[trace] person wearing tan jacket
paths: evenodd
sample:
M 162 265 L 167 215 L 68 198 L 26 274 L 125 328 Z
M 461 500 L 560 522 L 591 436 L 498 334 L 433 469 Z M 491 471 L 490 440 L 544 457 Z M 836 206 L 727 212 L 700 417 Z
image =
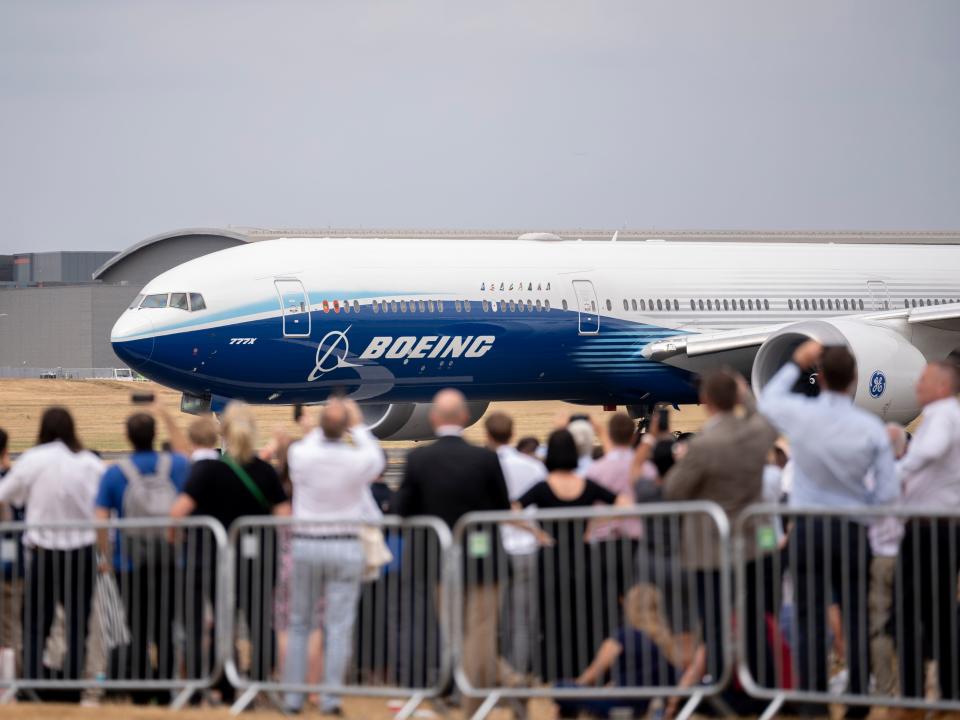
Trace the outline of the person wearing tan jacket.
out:
M 762 475 L 768 452 L 779 434 L 756 410 L 752 395 L 744 379 L 733 371 L 719 370 L 703 376 L 699 399 L 709 416 L 700 434 L 692 439 L 664 480 L 664 496 L 667 501 L 703 500 L 717 503 L 725 512 L 732 528 L 738 516 L 748 505 L 762 501 Z M 720 545 L 716 524 L 706 516 L 685 519 L 680 555 L 684 569 L 695 573 L 702 635 L 707 647 L 707 673 L 715 679 L 723 673 L 723 639 L 732 619 L 721 615 Z M 757 538 L 757 542 L 745 543 L 747 566 L 747 606 L 744 620 L 750 668 L 761 686 L 773 682 L 771 654 L 766 641 L 766 612 L 776 612 L 771 605 L 769 588 L 773 579 L 771 555 L 776 543 L 763 543 L 765 523 L 753 523 L 745 532 L 746 538 Z M 738 405 L 744 407 L 742 416 L 734 413 Z

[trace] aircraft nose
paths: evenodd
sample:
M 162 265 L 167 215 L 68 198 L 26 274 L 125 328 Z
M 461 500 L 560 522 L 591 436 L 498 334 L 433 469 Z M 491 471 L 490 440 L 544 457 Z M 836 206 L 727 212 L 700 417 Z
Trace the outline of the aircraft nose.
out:
M 149 361 L 153 354 L 155 343 L 154 330 L 152 322 L 138 311 L 131 311 L 127 310 L 116 322 L 111 332 L 111 344 L 116 355 L 132 368 L 142 367 Z

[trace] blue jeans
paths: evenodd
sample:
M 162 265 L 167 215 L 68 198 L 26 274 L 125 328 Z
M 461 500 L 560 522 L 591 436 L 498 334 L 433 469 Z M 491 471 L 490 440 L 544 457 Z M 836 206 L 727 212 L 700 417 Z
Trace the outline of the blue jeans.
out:
M 357 609 L 364 560 L 361 543 L 355 539 L 294 538 L 292 545 L 293 570 L 288 641 L 283 681 L 288 684 L 305 684 L 307 668 L 307 646 L 311 625 L 312 611 L 319 597 L 323 597 L 324 686 L 328 688 L 343 685 L 353 646 L 353 632 Z M 291 692 L 286 694 L 285 703 L 288 708 L 298 710 L 303 706 L 303 693 Z M 323 695 L 320 710 L 329 711 L 339 706 L 338 697 L 328 692 Z

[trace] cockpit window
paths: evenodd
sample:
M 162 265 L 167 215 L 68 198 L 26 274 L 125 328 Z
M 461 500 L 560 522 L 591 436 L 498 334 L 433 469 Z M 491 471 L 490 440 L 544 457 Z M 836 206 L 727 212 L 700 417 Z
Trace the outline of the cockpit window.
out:
M 198 293 L 189 293 L 190 305 L 190 311 L 197 311 L 206 309 L 205 301 L 202 295 Z
M 186 293 L 171 293 L 170 298 L 170 308 L 180 309 L 186 311 L 189 309 Z
M 138 308 L 141 302 L 144 298 L 144 294 L 138 294 L 129 306 L 128 309 L 132 310 Z
M 146 296 L 140 308 L 163 308 L 167 307 L 168 301 L 168 295 L 164 293 L 162 294 L 151 294 Z

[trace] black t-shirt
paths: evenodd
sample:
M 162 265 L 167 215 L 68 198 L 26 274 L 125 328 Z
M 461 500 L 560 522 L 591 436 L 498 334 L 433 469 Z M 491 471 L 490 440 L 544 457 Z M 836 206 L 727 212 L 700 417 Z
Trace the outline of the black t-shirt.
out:
M 265 508 L 230 467 L 221 460 L 201 460 L 194 464 L 183 491 L 197 504 L 193 514 L 210 516 L 217 519 L 227 530 L 238 517 L 270 514 L 272 507 L 287 501 L 287 496 L 282 487 L 277 473 L 271 465 L 259 459 L 255 458 L 242 466 L 260 489 L 271 508 Z
M 556 496 L 546 481 L 538 482 L 519 498 L 520 504 L 525 507 L 535 505 L 540 509 L 588 506 L 598 503 L 613 504 L 616 500 L 616 496 L 607 489 L 591 480 L 587 479 L 583 491 L 579 497 L 572 499 L 561 499 Z

